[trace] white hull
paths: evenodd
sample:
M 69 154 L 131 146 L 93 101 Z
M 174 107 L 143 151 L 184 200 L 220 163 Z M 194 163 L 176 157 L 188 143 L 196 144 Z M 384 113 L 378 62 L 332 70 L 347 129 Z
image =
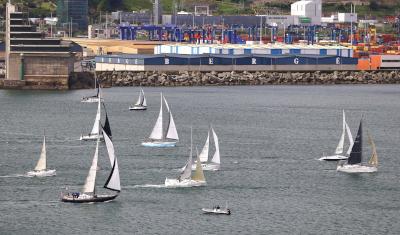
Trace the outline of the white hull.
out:
M 203 170 L 208 171 L 218 171 L 220 169 L 220 165 L 219 164 L 207 163 L 202 163 L 201 165 Z M 192 164 L 192 170 L 195 170 L 196 168 L 196 164 Z
M 337 165 L 337 171 L 341 172 L 350 173 L 372 173 L 377 171 L 377 167 L 372 166 L 356 165 L 342 165 L 344 166 L 339 165 L 338 167 Z
M 97 140 L 98 135 L 89 135 L 85 136 L 81 135 L 80 140 Z M 103 135 L 100 135 L 99 138 L 101 140 L 103 139 Z
M 27 172 L 28 177 L 29 176 L 44 177 L 51 176 L 55 176 L 56 174 L 56 170 L 54 169 L 52 170 L 47 170 L 35 171 L 31 171 Z
M 181 187 L 190 187 L 205 186 L 207 182 L 203 181 L 185 180 L 180 181 L 176 179 L 170 179 L 166 178 L 165 182 L 165 186 L 168 187 L 174 188 Z
M 81 101 L 83 103 L 97 103 L 99 100 L 99 98 L 97 97 L 83 97 Z M 103 102 L 103 98 L 101 98 L 101 102 Z
M 202 208 L 203 213 L 205 214 L 209 214 L 224 215 L 230 215 L 231 213 L 229 209 L 215 209 L 217 208 L 212 209 L 206 208 Z
M 318 160 L 323 161 L 334 161 L 347 160 L 348 158 L 347 156 L 339 155 L 334 155 L 330 156 L 324 156 L 318 159 Z
M 146 110 L 147 108 L 147 106 L 131 106 L 130 105 L 129 110 Z
M 140 145 L 147 147 L 174 147 L 176 146 L 176 142 L 174 141 L 148 141 L 146 142 L 142 142 L 142 144 Z

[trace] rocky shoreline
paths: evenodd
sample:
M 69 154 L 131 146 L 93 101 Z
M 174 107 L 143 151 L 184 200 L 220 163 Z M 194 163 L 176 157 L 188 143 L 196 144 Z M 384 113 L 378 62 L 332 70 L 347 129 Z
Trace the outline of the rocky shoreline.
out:
M 175 72 L 165 72 L 149 71 L 143 72 L 121 71 L 112 71 L 108 72 L 97 72 L 95 76 L 100 80 L 102 85 L 107 87 L 114 86 L 195 86 L 232 85 L 313 85 L 336 84 L 396 84 L 400 83 L 400 71 L 336 71 L 328 72 L 324 71 L 302 72 L 245 72 L 189 72 L 185 71 Z M 79 82 L 82 84 L 87 84 L 93 87 L 90 83 Z

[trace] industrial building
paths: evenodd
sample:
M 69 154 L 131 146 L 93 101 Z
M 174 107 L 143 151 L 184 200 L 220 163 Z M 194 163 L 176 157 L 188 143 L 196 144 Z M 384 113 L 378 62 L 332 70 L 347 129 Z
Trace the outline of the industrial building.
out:
M 7 3 L 6 8 L 6 33 L 5 37 L 6 49 L 6 78 L 4 81 L 4 88 L 10 88 L 33 89 L 68 89 L 68 78 L 73 69 L 74 56 L 70 53 L 70 43 L 56 38 L 45 38 L 43 33 L 37 31 L 35 26 L 29 25 L 28 20 L 27 13 L 20 12 L 15 5 Z

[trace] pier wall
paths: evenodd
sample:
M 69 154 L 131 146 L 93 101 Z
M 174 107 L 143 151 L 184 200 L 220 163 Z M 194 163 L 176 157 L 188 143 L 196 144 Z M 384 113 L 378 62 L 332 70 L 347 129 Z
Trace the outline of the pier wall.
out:
M 400 71 L 326 71 L 284 72 L 257 71 L 257 72 L 246 71 L 240 72 L 232 71 L 216 72 L 218 71 L 206 72 L 201 72 L 197 71 L 191 72 L 184 71 L 178 72 L 169 72 L 155 71 L 138 72 L 136 71 L 119 71 L 97 72 L 97 77 L 103 86 L 201 86 L 224 85 L 299 85 L 346 84 L 400 84 Z

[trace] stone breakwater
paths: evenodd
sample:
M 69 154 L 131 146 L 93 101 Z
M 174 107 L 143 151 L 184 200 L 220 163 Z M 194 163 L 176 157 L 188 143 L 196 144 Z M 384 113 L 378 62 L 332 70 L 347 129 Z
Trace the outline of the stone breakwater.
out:
M 395 84 L 400 83 L 400 71 L 343 71 L 323 72 L 319 71 L 307 72 L 236 72 L 189 72 L 185 71 L 177 72 L 159 72 L 155 71 L 151 72 L 111 71 L 109 72 L 97 72 L 97 77 L 104 86 L 198 86 L 221 85 L 276 85 L 280 84 L 287 85 L 309 85 L 332 84 Z

